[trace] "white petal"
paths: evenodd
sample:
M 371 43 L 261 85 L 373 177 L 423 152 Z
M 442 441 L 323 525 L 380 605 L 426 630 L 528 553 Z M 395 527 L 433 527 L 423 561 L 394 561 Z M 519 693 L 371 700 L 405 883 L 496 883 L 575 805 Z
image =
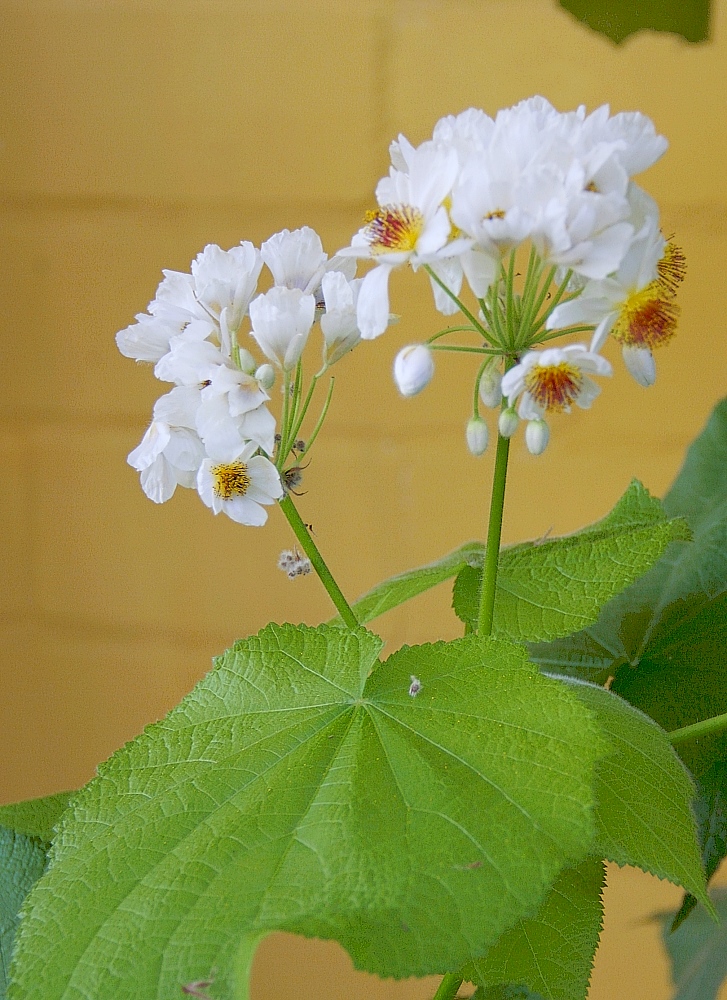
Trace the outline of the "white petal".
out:
M 161 454 L 153 463 L 141 472 L 140 480 L 142 488 L 147 497 L 156 503 L 164 503 L 172 497 L 176 489 L 177 479 L 171 467 L 162 454 Z
M 650 349 L 624 346 L 622 350 L 622 355 L 628 371 L 639 384 L 644 387 L 649 387 L 654 384 L 656 376 L 655 362 Z
M 389 278 L 392 268 L 386 264 L 380 264 L 367 273 L 362 282 L 357 305 L 357 323 L 363 339 L 374 339 L 386 330 L 389 320 L 389 307 L 388 284 Z

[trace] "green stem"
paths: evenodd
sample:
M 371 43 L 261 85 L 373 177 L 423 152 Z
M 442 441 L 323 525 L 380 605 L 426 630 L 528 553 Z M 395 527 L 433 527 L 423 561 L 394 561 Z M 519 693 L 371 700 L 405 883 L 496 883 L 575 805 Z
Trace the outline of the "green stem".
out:
M 498 438 L 492 489 L 486 550 L 485 554 L 477 631 L 480 636 L 490 636 L 492 629 L 502 523 L 510 439 L 498 434 Z
M 356 629 L 358 625 L 355 615 L 325 563 L 319 551 L 292 501 L 290 495 L 286 495 L 279 501 L 279 505 L 305 553 L 319 577 L 345 624 L 351 629 Z
M 335 382 L 335 378 L 331 377 L 327 394 L 322 411 L 312 431 L 306 441 L 305 454 L 307 455 L 321 428 L 326 417 L 330 405 Z
M 434 1000 L 454 1000 L 463 981 L 462 977 L 454 973 L 448 973 L 443 978 L 435 994 Z
M 674 745 L 700 738 L 700 737 L 727 730 L 727 713 L 704 720 L 673 731 L 668 734 L 669 741 Z
M 477 331 L 481 333 L 483 337 L 486 337 L 487 331 L 471 312 L 464 304 L 448 287 L 439 277 L 429 265 L 424 265 L 424 269 L 439 286 L 457 305 L 460 310 L 469 320 Z
M 483 348 L 455 345 L 434 345 L 429 348 L 433 351 L 439 351 L 462 352 L 484 354 L 491 356 L 502 356 L 502 350 L 491 348 Z
M 429 344 L 453 332 L 467 332 L 480 333 L 471 326 L 455 326 L 453 327 L 448 327 L 429 337 L 424 343 Z

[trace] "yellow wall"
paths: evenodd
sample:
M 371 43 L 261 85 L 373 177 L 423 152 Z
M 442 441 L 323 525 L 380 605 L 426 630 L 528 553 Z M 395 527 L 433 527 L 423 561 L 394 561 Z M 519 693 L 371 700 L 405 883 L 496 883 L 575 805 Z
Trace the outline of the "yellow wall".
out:
M 712 43 L 691 47 L 673 37 L 641 35 L 618 48 L 583 28 L 548 0 L 2 0 L 0 79 L 3 322 L 0 421 L 3 548 L 0 802 L 76 787 L 91 777 L 96 763 L 173 705 L 208 668 L 211 655 L 270 619 L 319 622 L 331 612 L 315 577 L 290 583 L 274 565 L 290 534 L 277 511 L 266 530 L 245 529 L 210 515 L 191 491 L 158 508 L 145 499 L 124 457 L 142 435 L 160 384 L 116 351 L 112 335 L 152 298 L 162 266 L 183 270 L 206 242 L 260 241 L 283 226 L 313 225 L 331 253 L 349 241 L 387 164 L 387 142 L 400 130 L 415 142 L 427 137 L 436 118 L 474 104 L 491 111 L 539 91 L 564 110 L 580 103 L 646 111 L 671 141 L 671 151 L 641 181 L 661 203 L 666 233 L 675 232 L 689 260 L 680 337 L 658 356 L 658 384 L 647 392 L 628 380 L 621 367 L 592 411 L 558 421 L 547 453 L 536 460 L 515 444 L 504 541 L 569 531 L 606 513 L 634 474 L 660 494 L 674 477 L 684 449 L 727 388 L 724 261 L 727 257 L 727 77 L 726 0 L 716 3 Z M 400 275 L 393 282 L 393 308 L 404 317 L 393 330 L 340 365 L 330 420 L 306 478 L 300 509 L 348 595 L 356 596 L 376 581 L 483 534 L 483 494 L 493 459 L 472 460 L 462 443 L 471 374 L 464 362 L 442 363 L 430 391 L 408 403 L 397 398 L 388 372 L 397 347 L 437 328 L 427 286 L 418 276 Z M 592 1000 L 662 1000 L 669 995 L 667 968 L 648 914 L 677 902 L 679 893 L 639 873 L 611 871 L 605 936 L 591 989 Z M 337 946 L 279 936 L 263 944 L 255 972 L 255 998 L 426 998 L 432 984 L 382 984 L 352 972 Z M 392 613 L 379 624 L 391 646 L 458 633 L 444 589 Z

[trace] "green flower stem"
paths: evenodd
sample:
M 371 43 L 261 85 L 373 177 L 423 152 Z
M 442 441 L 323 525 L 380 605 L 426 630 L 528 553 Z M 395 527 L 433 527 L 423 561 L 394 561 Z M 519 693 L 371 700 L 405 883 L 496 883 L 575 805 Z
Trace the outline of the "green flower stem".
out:
M 707 735 L 718 733 L 727 730 L 727 713 L 704 720 L 673 731 L 668 734 L 668 738 L 673 745 L 691 741 Z
M 424 269 L 442 290 L 454 301 L 460 310 L 472 324 L 475 329 L 482 334 L 483 337 L 486 337 L 487 332 L 480 322 L 476 318 L 464 304 L 448 287 L 439 277 L 429 265 L 424 265 Z
M 498 434 L 498 438 L 490 508 L 488 532 L 483 572 L 477 633 L 482 636 L 490 636 L 492 629 L 503 513 L 510 439 Z
M 434 1000 L 454 1000 L 463 981 L 463 978 L 453 973 L 448 973 L 443 978 L 435 994 Z
M 279 505 L 305 553 L 319 577 L 341 617 L 345 624 L 351 629 L 357 628 L 358 622 L 352 610 L 325 563 L 316 545 L 293 503 L 289 494 L 279 501 Z
M 305 454 L 308 454 L 315 439 L 320 431 L 327 414 L 331 401 L 335 382 L 335 378 L 331 377 L 328 391 L 323 409 L 315 425 L 306 442 Z
M 429 337 L 424 343 L 431 344 L 435 341 L 451 333 L 458 332 L 468 332 L 479 333 L 479 331 L 470 326 L 453 326 L 440 331 L 437 333 Z
M 493 348 L 488 348 L 453 345 L 431 345 L 429 350 L 436 351 L 462 352 L 484 354 L 490 356 L 502 356 L 502 350 Z

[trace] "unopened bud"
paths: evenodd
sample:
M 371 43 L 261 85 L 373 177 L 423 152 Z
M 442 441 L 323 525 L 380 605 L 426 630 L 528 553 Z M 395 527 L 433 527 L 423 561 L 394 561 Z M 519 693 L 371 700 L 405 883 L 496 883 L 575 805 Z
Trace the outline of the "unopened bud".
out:
M 255 370 L 255 377 L 256 379 L 263 389 L 268 390 L 273 386 L 275 379 L 275 372 L 273 367 L 271 364 L 265 363 Z
M 426 345 L 418 344 L 405 347 L 397 354 L 394 364 L 394 379 L 401 394 L 406 397 L 414 396 L 424 389 L 432 379 L 434 372 L 434 364 L 431 351 Z
M 257 362 L 251 352 L 243 348 L 238 348 L 238 359 L 241 370 L 247 374 L 253 374 L 257 366 Z
M 548 444 L 550 434 L 548 426 L 544 419 L 528 421 L 525 434 L 526 445 L 531 454 L 536 456 L 542 454 Z
M 624 346 L 622 350 L 623 359 L 628 370 L 637 383 L 644 387 L 648 387 L 654 384 L 656 376 L 655 362 L 651 351 L 647 348 L 639 348 Z
M 486 422 L 479 417 L 473 417 L 468 421 L 466 429 L 466 438 L 468 447 L 471 453 L 476 456 L 482 455 L 488 446 L 489 438 L 489 430 Z
M 491 408 L 495 408 L 500 406 L 502 401 L 502 376 L 495 365 L 491 365 L 486 368 L 480 380 L 479 387 L 479 396 L 483 404 Z
M 519 418 L 514 407 L 509 407 L 501 412 L 498 422 L 499 432 L 502 437 L 510 438 L 515 432 L 519 424 Z

